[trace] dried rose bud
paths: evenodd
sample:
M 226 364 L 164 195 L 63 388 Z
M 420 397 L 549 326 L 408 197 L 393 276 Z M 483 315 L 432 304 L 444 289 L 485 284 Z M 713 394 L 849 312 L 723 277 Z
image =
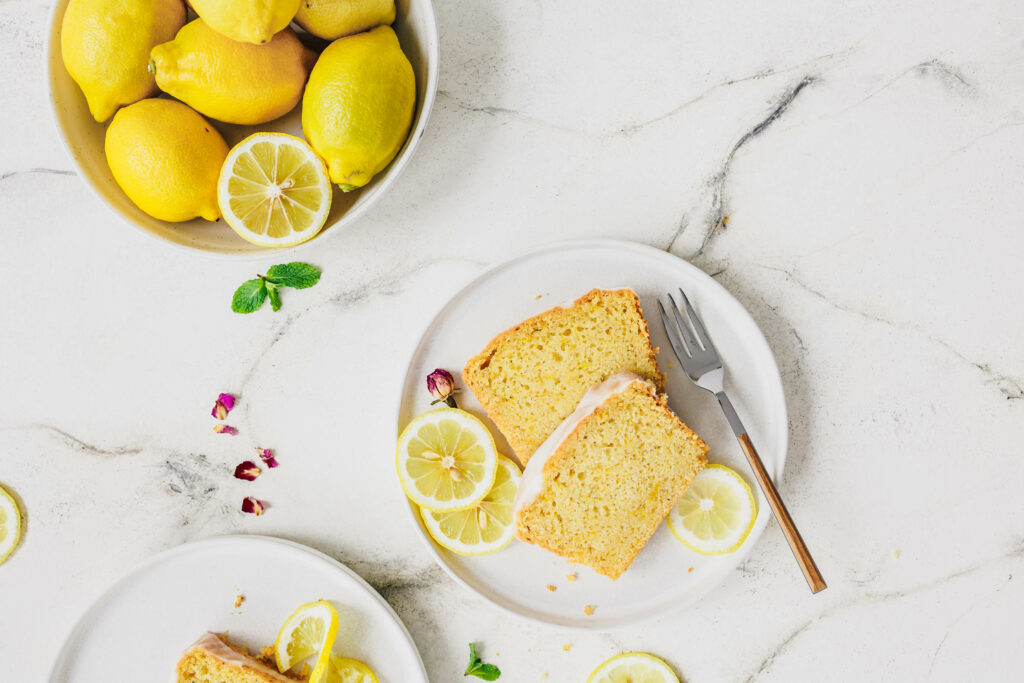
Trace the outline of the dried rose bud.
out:
M 223 424 L 218 424 L 213 427 L 213 431 L 220 434 L 237 435 L 239 430 L 231 426 Z
M 427 387 L 429 392 L 435 399 L 431 405 L 444 401 L 449 407 L 458 408 L 453 395 L 459 391 L 455 386 L 453 376 L 446 370 L 438 368 L 427 376 Z
M 237 466 L 234 473 L 234 478 L 241 479 L 248 481 L 253 481 L 261 474 L 262 470 L 252 461 L 244 461 Z
M 277 468 L 278 463 L 272 453 L 271 449 L 266 449 L 257 447 L 256 450 L 261 460 L 270 468 Z
M 224 420 L 228 414 L 234 407 L 235 399 L 233 395 L 225 393 L 221 393 L 218 397 L 211 412 L 212 416 L 219 420 Z
M 245 513 L 250 513 L 258 516 L 264 513 L 264 506 L 262 502 L 255 498 L 251 497 L 247 497 L 243 499 L 242 506 L 242 511 Z

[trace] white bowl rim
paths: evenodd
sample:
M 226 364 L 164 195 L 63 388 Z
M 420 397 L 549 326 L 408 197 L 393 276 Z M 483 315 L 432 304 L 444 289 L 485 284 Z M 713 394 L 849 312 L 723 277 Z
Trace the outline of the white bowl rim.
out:
M 76 174 L 100 203 L 117 216 L 120 222 L 151 239 L 190 254 L 199 253 L 214 259 L 246 262 L 260 260 L 272 255 L 282 256 L 294 254 L 307 249 L 322 237 L 318 235 L 309 241 L 290 247 L 240 252 L 217 251 L 183 244 L 160 236 L 140 226 L 109 204 L 85 173 L 58 115 L 56 101 L 54 97 L 52 68 L 56 60 L 52 58 L 56 40 L 59 9 L 66 8 L 66 2 L 55 0 L 50 9 L 43 57 L 47 83 L 50 118 Z M 331 232 L 340 234 L 341 228 L 358 220 L 388 192 L 408 165 L 419 145 L 430 119 L 437 92 L 440 69 L 440 43 L 433 0 L 415 0 L 422 5 L 427 23 L 427 77 L 419 120 L 407 139 L 407 144 L 391 162 L 372 196 L 364 203 L 343 215 Z

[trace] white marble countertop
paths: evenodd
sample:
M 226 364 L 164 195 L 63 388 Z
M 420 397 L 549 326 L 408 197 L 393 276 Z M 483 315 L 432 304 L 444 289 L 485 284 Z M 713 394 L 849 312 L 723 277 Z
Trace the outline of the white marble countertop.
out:
M 5 96 L 0 125 L 3 289 L 0 379 L 0 481 L 18 495 L 28 515 L 24 543 L 0 570 L 0 680 L 43 681 L 66 631 L 97 594 L 136 562 L 182 542 L 236 531 L 275 535 L 309 544 L 350 565 L 380 591 L 407 624 L 436 682 L 462 681 L 466 643 L 476 639 L 510 682 L 580 682 L 597 662 L 627 648 L 662 654 L 689 682 L 814 680 L 1019 681 L 1024 660 L 1018 623 L 1024 600 L 1024 507 L 1020 502 L 1024 416 L 1024 192 L 1024 9 L 1019 3 L 946 0 L 589 3 L 437 1 L 443 59 L 439 100 L 420 150 L 392 193 L 352 228 L 302 256 L 325 270 L 318 288 L 286 295 L 282 312 L 237 316 L 226 308 L 235 285 L 280 259 L 237 264 L 184 253 L 138 234 L 97 201 L 75 175 L 50 122 L 42 56 L 49 2 L 6 0 L 0 4 L 0 70 Z M 461 589 L 433 564 L 406 516 L 391 464 L 397 389 L 417 334 L 445 299 L 487 265 L 547 240 L 611 236 L 663 247 L 709 272 L 741 300 L 764 330 L 782 369 L 791 419 L 790 455 L 781 489 L 831 585 L 812 598 L 774 522 L 738 571 L 698 605 L 661 621 L 605 635 L 569 633 L 513 619 Z M 209 404 L 220 390 L 241 394 L 244 445 L 269 444 L 288 465 L 254 485 L 275 507 L 260 519 L 237 512 L 246 484 L 230 478 L 240 443 L 210 432 Z

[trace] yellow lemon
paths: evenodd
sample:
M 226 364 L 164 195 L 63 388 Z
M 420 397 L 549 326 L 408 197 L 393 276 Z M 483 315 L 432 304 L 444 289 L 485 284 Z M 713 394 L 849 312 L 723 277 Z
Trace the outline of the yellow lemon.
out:
M 147 70 L 150 51 L 155 45 L 170 40 L 185 22 L 186 12 L 183 0 L 70 0 L 62 19 L 61 38 L 62 59 L 68 72 L 82 90 L 92 115 L 98 121 L 106 121 L 120 107 L 154 95 L 157 90 L 153 76 Z
M 587 683 L 679 683 L 679 679 L 668 665 L 662 660 L 650 654 L 638 652 L 631 652 L 618 655 L 604 662 L 593 671 L 588 678 Z
M 310 33 L 326 40 L 334 40 L 343 36 L 361 32 L 382 25 L 392 24 L 396 17 L 395 0 L 305 0 L 300 5 L 295 18 L 296 23 Z
M 280 629 L 274 646 L 275 660 L 279 671 L 284 672 L 294 667 L 300 662 L 312 656 L 316 656 L 314 668 L 309 678 L 309 683 L 321 683 L 326 680 L 329 673 L 332 647 L 336 637 L 339 621 L 337 612 L 329 602 L 322 600 L 300 606 L 288 617 Z
M 220 217 L 217 199 L 217 183 L 221 168 L 228 153 L 228 147 L 218 131 L 201 116 L 185 104 L 167 99 L 146 99 L 119 110 L 109 125 L 105 140 L 105 150 L 108 163 L 115 179 L 125 193 L 141 210 L 158 219 L 176 222 L 189 220 L 198 216 L 213 221 Z
M 728 554 L 740 547 L 748 536 L 756 520 L 757 507 L 753 493 L 745 481 L 734 471 L 722 465 L 712 464 L 703 469 L 670 512 L 667 521 L 670 529 L 676 538 L 693 550 L 704 555 Z
M 270 42 L 275 34 L 286 28 L 295 16 L 301 0 L 190 0 L 190 5 L 201 18 L 215 31 L 236 41 L 259 44 Z
M 338 39 L 327 47 L 312 70 L 303 99 L 302 124 L 306 139 L 327 162 L 331 180 L 346 191 L 364 186 L 394 158 L 408 136 L 415 105 L 415 78 L 411 64 L 403 52 L 394 31 L 388 26 L 380 26 L 368 32 Z
M 326 683 L 378 683 L 378 679 L 370 668 L 360 661 L 348 658 L 331 656 Z
M 0 565 L 4 562 L 17 546 L 21 536 L 22 525 L 21 520 L 21 511 L 12 495 L 0 485 Z
M 261 124 L 284 115 L 298 104 L 316 54 L 304 47 L 293 30 L 288 28 L 278 33 L 266 45 L 254 45 L 229 39 L 211 29 L 203 19 L 196 19 L 183 27 L 172 41 L 156 46 L 151 53 L 151 66 L 160 89 L 183 101 L 203 115 L 225 122 L 243 125 Z

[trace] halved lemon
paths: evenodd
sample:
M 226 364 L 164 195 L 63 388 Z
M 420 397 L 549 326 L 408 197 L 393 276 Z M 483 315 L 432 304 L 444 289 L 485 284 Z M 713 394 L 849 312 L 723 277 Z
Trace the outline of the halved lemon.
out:
M 421 508 L 420 512 L 429 533 L 437 543 L 453 552 L 467 556 L 490 554 L 506 547 L 514 536 L 514 500 L 522 476 L 518 466 L 508 458 L 499 454 L 497 471 L 493 486 L 483 499 L 473 507 L 464 510 L 440 513 Z
M 667 519 L 669 527 L 677 539 L 696 552 L 705 555 L 712 555 L 729 553 L 740 547 L 749 534 L 757 515 L 757 507 L 752 491 L 745 481 L 734 471 L 722 465 L 712 464 L 703 469 L 670 512 Z
M 378 683 L 378 679 L 369 667 L 360 661 L 352 659 L 331 656 L 327 683 Z
M 680 683 L 678 678 L 666 662 L 648 653 L 633 652 L 621 654 L 611 658 L 600 665 L 591 674 L 586 683 Z
M 259 246 L 278 247 L 292 246 L 309 240 L 321 230 L 330 212 L 332 188 L 324 163 L 307 143 L 296 137 L 281 133 L 264 132 L 251 135 L 233 148 L 225 160 L 218 180 L 218 203 L 225 221 L 244 239 Z
M 323 683 L 327 680 L 332 648 L 338 629 L 338 614 L 330 603 L 322 600 L 300 606 L 289 616 L 279 631 L 275 644 L 275 660 L 279 671 L 285 672 L 315 654 L 317 658 L 308 683 Z
M 443 408 L 425 413 L 413 419 L 400 435 L 396 453 L 396 466 L 401 484 L 407 496 L 417 505 L 435 512 L 449 512 L 473 507 L 485 497 L 493 485 L 498 467 L 498 455 L 493 438 L 485 425 L 473 415 L 460 409 Z
M 0 486 L 0 565 L 4 562 L 13 551 L 20 539 L 21 533 L 21 512 L 14 498 L 4 488 Z

